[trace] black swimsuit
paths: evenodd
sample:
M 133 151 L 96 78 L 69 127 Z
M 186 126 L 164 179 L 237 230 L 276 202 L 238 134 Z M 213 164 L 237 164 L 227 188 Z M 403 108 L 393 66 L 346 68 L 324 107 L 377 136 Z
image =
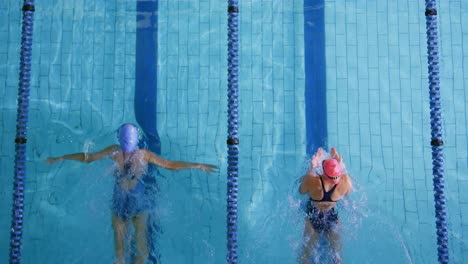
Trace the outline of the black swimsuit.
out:
M 321 182 L 323 193 L 323 198 L 320 200 L 315 200 L 311 198 L 312 201 L 319 202 L 336 202 L 331 199 L 331 197 L 333 193 L 336 188 L 337 184 L 336 184 L 327 192 L 325 189 L 324 183 L 322 177 L 319 177 Z
M 307 210 L 306 212 L 311 224 L 315 231 L 320 232 L 328 232 L 337 224 L 338 220 L 338 215 L 337 211 L 333 208 L 327 211 L 321 211 L 316 207 L 314 202 L 336 202 L 331 199 L 332 194 L 336 188 L 337 184 L 332 187 L 328 192 L 325 189 L 322 177 L 320 177 L 321 183 L 322 183 L 323 197 L 321 200 L 315 200 L 311 198 L 307 204 Z

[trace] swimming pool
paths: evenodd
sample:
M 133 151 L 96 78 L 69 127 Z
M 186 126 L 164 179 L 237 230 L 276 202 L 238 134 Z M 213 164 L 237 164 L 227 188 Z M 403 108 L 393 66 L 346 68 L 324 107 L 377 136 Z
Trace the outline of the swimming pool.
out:
M 355 191 L 343 204 L 339 214 L 343 224 L 343 256 L 345 263 L 433 263 L 437 261 L 432 183 L 424 3 L 411 1 L 326 0 L 323 5 L 325 64 L 320 69 L 325 76 L 326 102 L 322 109 L 328 119 L 315 121 L 327 125 L 327 146 L 336 146 L 344 158 L 354 183 Z M 115 130 L 122 122 L 135 122 L 134 105 L 136 46 L 136 5 L 134 1 L 77 0 L 68 5 L 59 1 L 48 0 L 36 3 L 33 43 L 31 99 L 28 146 L 28 171 L 22 256 L 24 263 L 111 263 L 114 255 L 109 203 L 113 191 L 110 161 L 86 165 L 66 162 L 50 168 L 43 162 L 47 156 L 83 151 L 95 151 L 116 142 Z M 226 3 L 210 0 L 167 1 L 158 1 L 157 56 L 157 126 L 161 142 L 161 156 L 174 160 L 195 160 L 219 165 L 220 174 L 208 175 L 193 171 L 175 172 L 160 170 L 157 214 L 162 232 L 157 238 L 162 263 L 224 263 L 226 253 L 225 217 L 226 161 Z M 302 237 L 303 219 L 299 207 L 302 198 L 297 192 L 297 180 L 305 173 L 308 159 L 305 89 L 307 73 L 304 40 L 307 28 L 317 25 L 304 23 L 304 1 L 242 0 L 240 6 L 240 83 L 239 263 L 296 263 Z M 445 150 L 445 170 L 448 211 L 450 261 L 461 264 L 468 260 L 468 197 L 463 190 L 468 187 L 466 94 L 464 86 L 468 79 L 466 54 L 468 5 L 460 0 L 443 1 L 438 6 Z M 1 125 L 1 184 L 0 217 L 0 262 L 7 262 L 10 220 L 20 36 L 21 6 L 18 1 L 3 1 L 0 6 L 0 63 Z

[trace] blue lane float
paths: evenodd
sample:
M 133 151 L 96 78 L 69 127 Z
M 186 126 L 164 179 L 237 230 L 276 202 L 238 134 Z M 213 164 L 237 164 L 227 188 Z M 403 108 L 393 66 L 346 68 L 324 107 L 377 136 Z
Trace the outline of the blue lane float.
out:
M 228 85 L 227 89 L 228 101 L 228 132 L 227 139 L 228 155 L 227 162 L 228 164 L 227 171 L 227 257 L 226 261 L 230 264 L 235 264 L 238 260 L 238 238 L 237 230 L 238 210 L 238 201 L 239 147 L 239 135 L 238 131 L 239 119 L 238 109 L 239 105 L 239 85 L 238 81 L 239 71 L 239 0 L 228 0 L 228 52 Z
M 20 58 L 20 69 L 19 84 L 17 117 L 15 145 L 15 166 L 13 196 L 12 217 L 10 244 L 10 263 L 21 263 L 21 244 L 23 227 L 24 197 L 26 177 L 26 154 L 27 130 L 29 107 L 29 100 L 31 76 L 32 39 L 33 31 L 35 6 L 33 0 L 25 0 L 22 9 L 23 13 Z
M 433 177 L 434 195 L 436 222 L 436 226 L 438 259 L 438 263 L 449 263 L 448 234 L 445 191 L 443 149 L 441 104 L 439 67 L 438 44 L 437 13 L 436 0 L 425 0 L 426 29 L 427 41 L 428 69 L 429 90 L 430 102 L 431 145 L 432 151 Z

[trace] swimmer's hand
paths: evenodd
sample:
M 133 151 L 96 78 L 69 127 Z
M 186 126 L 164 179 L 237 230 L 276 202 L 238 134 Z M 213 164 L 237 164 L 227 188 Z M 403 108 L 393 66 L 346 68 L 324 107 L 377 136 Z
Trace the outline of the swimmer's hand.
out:
M 342 158 L 334 147 L 332 147 L 330 153 L 332 157 L 333 158 L 337 160 L 341 165 L 344 170 L 345 166 L 345 165 L 343 161 L 342 162 Z
M 46 160 L 46 162 L 50 165 L 62 160 L 64 159 L 61 157 L 48 157 Z
M 319 148 L 313 157 L 310 162 L 309 174 L 314 174 L 314 169 L 320 166 L 323 159 L 324 152 L 322 148 Z
M 216 166 L 209 164 L 198 164 L 197 167 L 197 169 L 201 169 L 200 170 L 208 172 L 208 173 L 217 172 L 219 168 Z

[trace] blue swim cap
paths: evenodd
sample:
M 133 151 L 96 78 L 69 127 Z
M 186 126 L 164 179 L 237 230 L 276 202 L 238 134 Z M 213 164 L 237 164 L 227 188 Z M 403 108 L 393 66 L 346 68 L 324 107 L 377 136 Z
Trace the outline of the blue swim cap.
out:
M 139 134 L 136 126 L 132 124 L 128 123 L 126 123 L 121 126 L 118 131 L 118 138 L 120 145 L 121 148 L 126 152 L 132 152 L 138 149 Z

